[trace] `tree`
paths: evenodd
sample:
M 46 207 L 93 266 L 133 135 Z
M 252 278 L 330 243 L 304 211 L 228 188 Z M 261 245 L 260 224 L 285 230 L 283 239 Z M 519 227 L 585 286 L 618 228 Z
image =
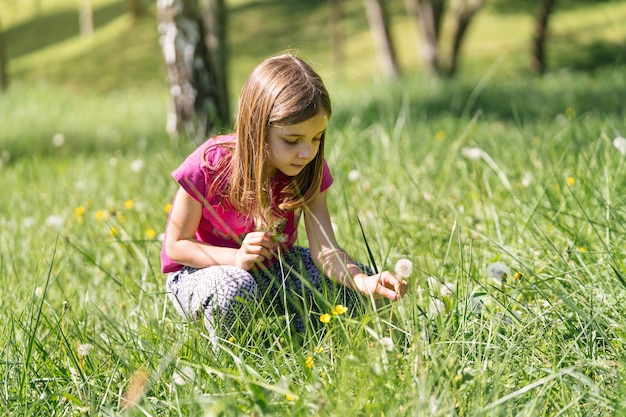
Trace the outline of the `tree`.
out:
M 127 0 L 128 9 L 132 16 L 133 22 L 137 22 L 146 15 L 146 8 L 142 0 Z
M 482 5 L 484 0 L 459 0 L 453 1 L 448 5 L 445 0 L 405 0 L 405 6 L 408 14 L 415 21 L 421 32 L 421 41 L 418 47 L 426 68 L 428 72 L 434 75 L 444 74 L 450 76 L 455 75 L 462 44 L 468 28 L 475 15 Z M 451 11 L 453 23 L 453 31 L 451 53 L 447 68 L 442 62 L 440 45 L 441 39 L 441 26 L 444 14 L 447 9 Z
M 85 37 L 93 35 L 93 9 L 91 0 L 81 0 L 81 3 L 79 11 L 79 31 L 80 35 Z
M 7 56 L 5 46 L 3 33 L 1 23 L 0 26 L 0 91 L 4 91 L 8 88 L 7 63 Z
M 380 0 L 364 0 L 364 3 L 372 36 L 374 41 L 379 63 L 384 74 L 389 77 L 394 78 L 400 76 L 393 43 L 389 31 L 387 15 L 384 5 Z
M 556 0 L 542 0 L 539 9 L 531 50 L 531 65 L 534 72 L 538 74 L 543 74 L 546 68 L 545 55 L 545 44 L 547 36 L 549 19 L 554 7 Z
M 167 131 L 172 135 L 185 134 L 193 138 L 203 138 L 216 128 L 227 124 L 229 120 L 229 110 L 226 74 L 226 49 L 225 36 L 226 14 L 224 0 L 157 0 L 160 40 L 167 70 L 167 75 L 170 86 L 170 107 L 168 114 Z

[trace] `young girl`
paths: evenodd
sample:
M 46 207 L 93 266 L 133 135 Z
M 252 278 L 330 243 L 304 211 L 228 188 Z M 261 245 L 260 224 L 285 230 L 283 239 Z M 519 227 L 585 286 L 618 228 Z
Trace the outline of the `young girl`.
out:
M 251 306 L 262 304 L 285 314 L 299 332 L 305 329 L 302 314 L 321 311 L 315 300 L 320 294 L 337 295 L 330 302 L 352 306 L 359 294 L 396 300 L 406 292 L 407 283 L 390 272 L 368 275 L 336 242 L 327 205 L 327 189 L 334 182 L 324 158 L 324 145 L 331 106 L 329 97 L 321 78 L 300 58 L 287 54 L 265 60 L 251 74 L 243 87 L 239 101 L 234 134 L 211 138 L 194 151 L 172 174 L 180 186 L 175 197 L 167 224 L 162 253 L 162 272 L 168 273 L 167 291 L 176 309 L 183 317 L 201 317 L 213 340 L 229 335 L 236 321 L 249 319 Z M 300 215 L 304 212 L 304 220 L 310 249 L 295 245 Z

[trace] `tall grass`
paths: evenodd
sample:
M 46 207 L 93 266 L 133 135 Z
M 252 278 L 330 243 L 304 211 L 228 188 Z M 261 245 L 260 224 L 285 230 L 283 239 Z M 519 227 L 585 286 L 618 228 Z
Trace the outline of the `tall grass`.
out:
M 397 259 L 409 258 L 415 266 L 408 295 L 396 304 L 379 303 L 351 316 L 337 315 L 319 331 L 313 325 L 301 337 L 288 332 L 283 318 L 262 311 L 232 340 L 223 340 L 215 352 L 199 323 L 181 321 L 167 300 L 159 267 L 160 238 L 175 187 L 168 174 L 194 146 L 187 142 L 172 142 L 159 132 L 162 107 L 152 95 L 128 95 L 124 105 L 107 114 L 117 97 L 75 105 L 68 97 L 35 88 L 22 90 L 24 100 L 8 95 L 0 105 L 11 124 L 4 128 L 2 182 L 5 186 L 0 205 L 0 327 L 2 353 L 0 408 L 6 415 L 118 415 L 306 415 L 615 415 L 624 409 L 624 348 L 626 323 L 620 310 L 625 301 L 624 156 L 612 144 L 624 132 L 623 67 L 590 75 L 571 73 L 536 81 L 490 79 L 472 83 L 406 80 L 382 89 L 375 85 L 357 92 L 333 85 L 335 113 L 331 122 L 327 154 L 335 179 L 330 202 L 339 240 L 359 261 L 369 261 L 358 218 L 378 267 L 392 270 Z M 487 274 L 487 267 L 495 261 L 509 268 L 511 274 L 499 283 Z M 29 129 L 32 106 L 46 110 Z M 311 314 L 309 323 L 319 323 L 319 317 Z M 65 111 L 53 110 L 61 102 Z

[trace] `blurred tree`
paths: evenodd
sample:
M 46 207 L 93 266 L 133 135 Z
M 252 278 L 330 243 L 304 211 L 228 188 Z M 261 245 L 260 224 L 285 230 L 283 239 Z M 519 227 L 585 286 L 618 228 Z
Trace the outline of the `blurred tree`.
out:
M 389 30 L 387 14 L 383 3 L 379 0 L 364 0 L 365 7 L 371 33 L 373 37 L 379 64 L 385 76 L 395 78 L 399 76 L 399 70 L 392 40 Z
M 531 50 L 532 54 L 531 65 L 533 71 L 538 74 L 542 74 L 546 71 L 545 50 L 545 44 L 547 36 L 549 19 L 554 7 L 556 0 L 542 0 L 540 5 L 535 28 L 535 32 L 533 38 Z
M 136 22 L 143 18 L 146 14 L 146 8 L 143 0 L 127 0 L 128 9 L 132 16 L 133 22 Z
M 93 9 L 91 0 L 81 0 L 81 5 L 79 11 L 79 32 L 81 36 L 89 36 L 93 34 Z
M 7 66 L 7 57 L 4 40 L 4 36 L 2 28 L 1 21 L 0 22 L 0 91 L 5 91 L 8 87 Z
M 454 76 L 457 70 L 457 65 L 463 40 L 470 24 L 476 13 L 483 4 L 483 0 L 452 0 L 448 2 L 444 0 L 405 0 L 405 5 L 408 15 L 414 19 L 421 32 L 421 37 L 418 47 L 427 71 L 431 74 Z M 447 68 L 442 64 L 440 44 L 441 40 L 441 26 L 444 14 L 448 7 L 451 11 L 453 23 L 453 30 L 451 54 Z
M 226 47 L 225 36 L 226 14 L 224 0 L 157 0 L 158 28 L 170 86 L 170 108 L 168 112 L 167 131 L 172 135 L 185 134 L 193 138 L 204 138 L 213 130 L 229 123 L 229 108 L 226 72 Z
M 330 30 L 331 36 L 332 58 L 332 63 L 335 69 L 339 70 L 343 65 L 344 56 L 343 55 L 343 50 L 344 34 L 342 25 L 343 15 L 343 11 L 341 5 L 341 0 L 329 0 L 330 6 Z

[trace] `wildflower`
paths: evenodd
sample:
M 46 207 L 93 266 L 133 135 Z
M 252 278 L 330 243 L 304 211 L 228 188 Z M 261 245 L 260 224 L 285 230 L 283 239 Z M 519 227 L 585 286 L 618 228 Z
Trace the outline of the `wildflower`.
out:
M 529 172 L 525 172 L 521 181 L 521 185 L 525 188 L 527 188 L 532 183 L 533 177 L 531 173 Z
M 329 323 L 331 319 L 331 315 L 327 313 L 320 315 L 320 322 L 324 323 L 325 324 Z
M 85 344 L 79 344 L 77 350 L 78 355 L 79 357 L 83 357 L 88 356 L 93 347 L 92 345 L 88 343 L 83 343 Z
M 295 400 L 294 399 L 294 398 L 292 394 L 288 393 L 286 395 L 286 400 L 290 402 Z
M 482 314 L 484 306 L 483 301 L 476 297 L 474 297 L 470 299 L 470 310 L 471 312 L 479 315 Z
M 114 237 L 119 235 L 119 232 L 117 228 L 115 227 L 111 227 L 109 231 L 110 231 L 110 234 Z
M 55 147 L 62 147 L 65 142 L 65 136 L 61 133 L 56 133 L 52 138 L 52 145 Z
M 445 297 L 449 297 L 455 294 L 456 292 L 456 284 L 454 283 L 448 282 L 441 285 L 440 292 L 441 296 L 445 298 Z
M 494 282 L 498 285 L 502 285 L 511 274 L 510 269 L 505 265 L 501 263 L 495 262 L 487 266 L 486 271 L 488 276 L 493 279 Z
M 347 307 L 344 306 L 340 304 L 337 305 L 331 308 L 331 313 L 334 315 L 340 315 L 344 314 L 347 310 Z
M 324 350 L 323 346 L 317 346 L 316 348 L 315 346 L 314 353 L 319 354 L 323 352 Z
M 572 177 L 570 176 L 566 178 L 566 181 L 567 185 L 571 187 L 575 185 L 575 179 Z
M 400 259 L 396 262 L 395 267 L 395 271 L 398 276 L 402 278 L 408 278 L 411 276 L 412 272 L 413 265 L 411 261 L 408 259 Z
M 148 239 L 154 239 L 156 236 L 156 231 L 153 229 L 150 228 L 145 230 L 145 237 Z
M 520 280 L 523 278 L 523 274 L 521 272 L 517 271 L 514 275 L 515 279 L 519 281 Z
M 165 204 L 163 208 L 165 212 L 169 213 L 171 211 L 172 205 L 173 204 Z
M 78 218 L 82 218 L 86 210 L 84 206 L 79 206 L 75 209 L 75 213 Z
M 172 375 L 172 379 L 175 384 L 181 386 L 187 384 L 195 379 L 195 371 L 189 366 L 183 366 L 180 370 L 174 371 Z
M 124 201 L 124 208 L 127 209 L 132 209 L 134 206 L 134 201 L 129 199 Z
M 581 252 L 585 252 L 588 250 L 584 247 L 579 247 L 579 251 Z
M 435 135 L 436 139 L 441 141 L 445 140 L 446 136 L 446 132 L 442 130 L 438 130 Z
M 427 284 L 432 294 L 433 294 L 440 291 L 441 284 L 439 280 L 435 277 L 430 275 L 427 279 Z
M 40 298 L 43 297 L 44 293 L 44 289 L 41 287 L 37 287 L 35 290 L 35 295 Z
M 613 141 L 613 145 L 621 154 L 622 155 L 626 155 L 626 138 L 619 136 L 620 137 L 616 137 Z
M 102 210 L 98 210 L 95 214 L 96 219 L 99 220 L 103 220 L 108 218 L 108 213 Z
M 429 311 L 431 315 L 437 315 L 444 312 L 445 310 L 445 304 L 442 300 L 435 298 L 431 298 L 430 300 L 429 307 Z
M 358 170 L 351 170 L 348 174 L 348 179 L 350 182 L 354 182 L 358 181 L 361 175 L 360 171 Z
M 389 337 L 382 337 L 379 342 L 387 352 L 392 352 L 394 348 L 394 344 L 393 339 L 392 339 Z
M 315 359 L 311 356 L 307 356 L 305 359 L 305 366 L 310 369 L 314 367 L 315 361 Z
M 138 173 L 139 172 L 142 170 L 143 170 L 145 164 L 143 160 L 139 159 L 136 159 L 132 161 L 130 165 L 131 171 Z
M 60 229 L 63 224 L 63 218 L 59 216 L 55 215 L 50 215 L 46 220 L 46 224 L 51 227 L 58 229 Z
M 479 148 L 473 147 L 475 148 L 471 148 L 465 147 L 461 150 L 462 155 L 466 158 L 470 160 L 477 160 L 481 159 L 483 155 L 483 151 Z
M 232 336 L 231 335 L 228 339 L 228 342 L 233 343 L 235 342 L 235 338 Z

